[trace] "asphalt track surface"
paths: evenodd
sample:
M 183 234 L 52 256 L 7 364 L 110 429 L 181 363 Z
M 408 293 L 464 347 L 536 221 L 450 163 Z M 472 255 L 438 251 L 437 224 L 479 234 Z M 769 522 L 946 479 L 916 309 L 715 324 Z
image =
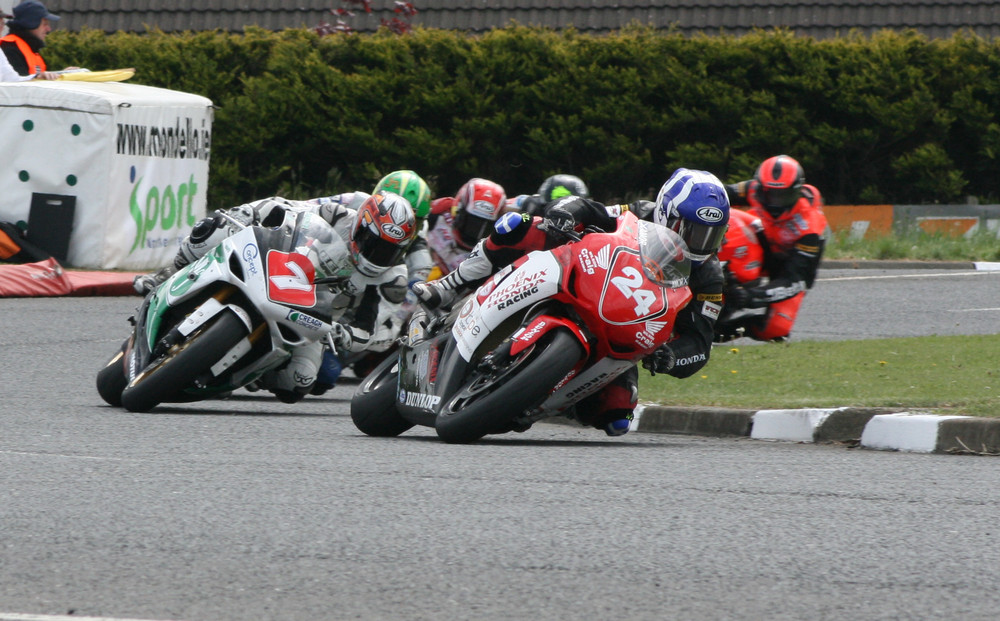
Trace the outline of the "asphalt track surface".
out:
M 163 407 L 137 415 L 103 405 L 93 387 L 95 372 L 124 336 L 135 298 L 0 299 L 0 382 L 4 396 L 0 429 L 0 621 L 96 618 L 165 620 L 324 619 L 994 619 L 1000 606 L 995 459 L 860 450 L 834 446 L 638 433 L 612 440 L 592 430 L 549 424 L 468 446 L 447 446 L 422 429 L 392 440 L 368 438 L 354 430 L 346 410 L 353 383 L 293 406 L 241 391 L 231 400 Z M 795 338 L 863 338 L 914 334 L 994 334 L 1000 304 L 996 276 L 925 272 L 908 279 L 822 280 L 806 301 Z M 847 270 L 843 278 L 880 275 L 870 270 Z M 827 307 L 836 301 L 849 319 Z

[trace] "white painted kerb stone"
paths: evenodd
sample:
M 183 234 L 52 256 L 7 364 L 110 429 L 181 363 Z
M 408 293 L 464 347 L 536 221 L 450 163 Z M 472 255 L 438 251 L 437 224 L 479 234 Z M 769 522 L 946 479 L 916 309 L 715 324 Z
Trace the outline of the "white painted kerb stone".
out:
M 828 418 L 830 414 L 842 408 L 820 409 L 808 409 L 774 410 L 762 410 L 755 413 L 752 418 L 751 439 L 803 442 L 814 442 L 816 429 Z
M 875 415 L 865 426 L 861 439 L 861 446 L 865 448 L 929 453 L 936 449 L 940 424 L 947 420 L 971 418 L 962 416 L 944 416 L 909 413 Z

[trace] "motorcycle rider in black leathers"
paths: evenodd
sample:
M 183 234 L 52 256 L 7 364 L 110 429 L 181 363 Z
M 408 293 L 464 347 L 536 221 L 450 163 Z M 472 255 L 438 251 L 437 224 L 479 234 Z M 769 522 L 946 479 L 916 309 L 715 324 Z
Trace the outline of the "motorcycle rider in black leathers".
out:
M 617 218 L 623 211 L 632 211 L 641 219 L 659 223 L 678 232 L 688 245 L 693 264 L 689 284 L 693 296 L 691 302 L 678 313 L 674 330 L 676 338 L 643 360 L 642 366 L 653 373 L 665 373 L 680 378 L 691 376 L 708 362 L 713 340 L 714 324 L 721 310 L 724 276 L 716 254 L 728 223 L 729 203 L 722 183 L 710 173 L 680 169 L 662 186 L 656 202 L 640 201 L 627 205 L 605 205 L 587 198 L 570 196 L 552 201 L 543 208 L 544 217 L 513 213 L 506 214 L 499 219 L 490 236 L 478 244 L 458 268 L 442 279 L 414 287 L 414 291 L 424 304 L 432 308 L 453 301 L 457 293 L 477 286 L 497 270 L 534 250 L 547 250 L 564 243 L 567 238 L 558 232 L 569 228 L 614 231 L 617 226 Z M 598 393 L 576 405 L 576 415 L 581 422 L 604 430 L 609 435 L 622 435 L 628 431 L 638 399 L 638 369 L 633 367 Z

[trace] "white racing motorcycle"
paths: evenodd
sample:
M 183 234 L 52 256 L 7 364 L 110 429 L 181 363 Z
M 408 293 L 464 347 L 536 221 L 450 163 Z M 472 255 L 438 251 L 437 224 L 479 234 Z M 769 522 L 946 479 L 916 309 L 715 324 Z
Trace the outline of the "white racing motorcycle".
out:
M 332 292 L 322 284 L 347 280 L 355 270 L 348 246 L 323 218 L 312 213 L 289 211 L 279 228 L 247 227 L 226 239 L 200 259 L 179 270 L 146 297 L 131 320 L 134 327 L 131 335 L 97 375 L 97 391 L 108 404 L 143 413 L 162 403 L 195 401 L 221 396 L 249 384 L 289 360 L 293 347 L 325 340 L 333 348 L 331 335 L 336 325 L 331 314 Z

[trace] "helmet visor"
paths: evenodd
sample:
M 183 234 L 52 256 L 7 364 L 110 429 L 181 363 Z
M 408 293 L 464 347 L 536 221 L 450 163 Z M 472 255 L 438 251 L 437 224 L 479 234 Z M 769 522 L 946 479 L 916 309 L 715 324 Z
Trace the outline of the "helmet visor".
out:
M 793 186 L 788 188 L 761 188 L 761 201 L 768 210 L 774 210 L 783 211 L 792 207 L 801 196 L 801 188 Z
M 709 225 L 684 219 L 678 219 L 674 228 L 687 245 L 691 255 L 691 259 L 697 261 L 704 261 L 720 247 L 728 227 L 723 225 Z
M 461 245 L 470 248 L 483 238 L 489 234 L 493 222 L 479 217 L 468 215 L 464 212 L 460 212 L 456 217 L 454 221 L 454 226 L 457 238 Z
M 375 234 L 366 227 L 360 227 L 356 232 L 354 238 L 358 254 L 375 266 L 386 268 L 390 267 L 398 263 L 405 249 L 401 244 L 389 241 Z

